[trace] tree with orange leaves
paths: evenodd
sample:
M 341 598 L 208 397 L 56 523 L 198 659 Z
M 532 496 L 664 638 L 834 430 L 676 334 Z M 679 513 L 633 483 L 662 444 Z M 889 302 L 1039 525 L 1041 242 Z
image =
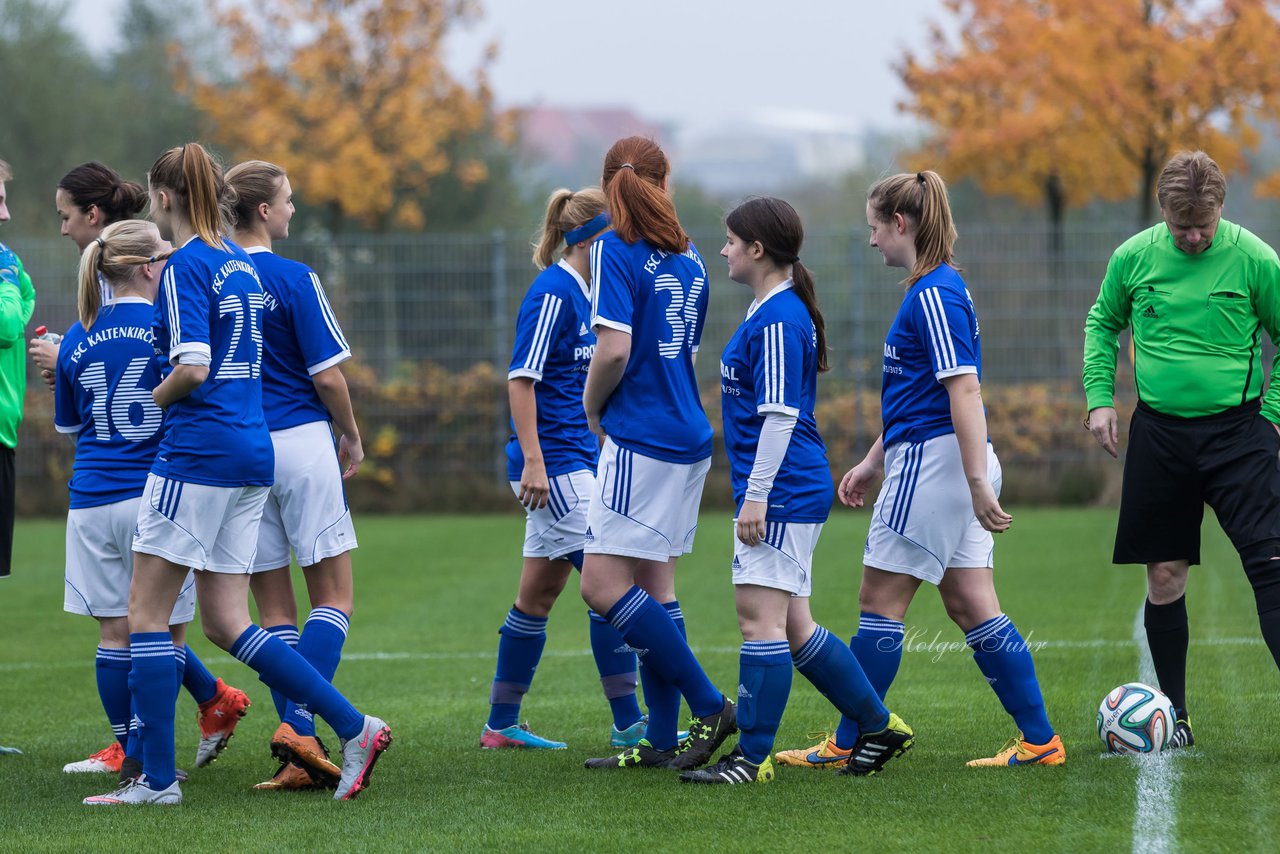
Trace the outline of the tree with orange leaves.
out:
M 195 103 L 209 122 L 212 140 L 240 158 L 264 159 L 282 164 L 310 203 L 329 209 L 335 227 L 345 216 L 380 231 L 395 227 L 418 229 L 427 225 L 425 202 L 435 182 L 447 179 L 465 189 L 481 184 L 488 174 L 483 158 L 466 154 L 468 141 L 498 129 L 484 67 L 492 56 L 492 47 L 470 86 L 455 80 L 443 63 L 442 42 L 451 27 L 479 18 L 479 6 L 472 0 L 228 0 L 214 0 L 212 16 L 223 29 L 230 57 L 231 80 L 189 77 Z
M 923 61 L 910 54 L 897 69 L 911 96 L 901 108 L 927 121 L 936 132 L 925 148 L 929 165 L 958 177 L 972 177 L 987 190 L 1031 202 L 1043 201 L 1056 227 L 1066 209 L 1095 199 L 1122 200 L 1138 194 L 1140 223 L 1151 221 L 1155 180 L 1161 165 L 1179 148 L 1207 149 L 1226 171 L 1243 167 L 1246 151 L 1259 144 L 1261 124 L 1279 115 L 1275 80 L 1275 57 L 1280 56 L 1280 26 L 1267 0 L 947 0 L 947 7 L 958 19 L 958 40 L 949 40 L 937 25 L 932 30 L 932 56 Z

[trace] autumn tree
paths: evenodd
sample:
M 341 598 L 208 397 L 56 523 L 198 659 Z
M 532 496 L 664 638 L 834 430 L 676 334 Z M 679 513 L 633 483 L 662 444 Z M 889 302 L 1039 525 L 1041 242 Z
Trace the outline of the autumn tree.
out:
M 1276 117 L 1276 57 L 1280 55 L 1280 24 L 1265 0 L 947 0 L 958 37 L 950 39 L 935 25 L 929 57 L 910 55 L 897 69 L 910 94 L 902 108 L 926 121 L 935 132 L 920 157 L 953 177 L 972 177 L 986 190 L 1033 203 L 1043 202 L 1057 233 L 1066 209 L 1095 199 L 1122 200 L 1138 195 L 1140 224 L 1152 219 L 1155 181 L 1165 160 L 1179 148 L 1204 148 L 1228 171 L 1243 168 L 1246 152 L 1258 144 L 1261 124 Z
M 378 232 L 395 227 L 419 229 L 427 225 L 427 198 L 441 182 L 470 189 L 484 183 L 488 171 L 476 140 L 501 131 L 484 72 L 491 52 L 469 83 L 457 81 L 443 63 L 443 41 L 453 27 L 475 20 L 481 14 L 477 3 L 464 0 L 214 0 L 212 13 L 222 29 L 232 67 L 229 79 L 215 80 L 195 73 L 192 79 L 195 103 L 209 121 L 212 140 L 237 157 L 263 159 L 283 164 L 308 203 L 328 209 L 332 227 L 349 217 Z

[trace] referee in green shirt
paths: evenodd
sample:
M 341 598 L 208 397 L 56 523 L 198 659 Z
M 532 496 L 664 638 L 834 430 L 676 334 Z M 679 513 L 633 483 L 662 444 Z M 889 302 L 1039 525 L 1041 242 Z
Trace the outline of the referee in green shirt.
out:
M 1185 589 L 1189 566 L 1200 562 L 1200 530 L 1205 502 L 1212 508 L 1238 553 L 1254 590 L 1263 638 L 1280 666 L 1280 407 L 1280 372 L 1264 396 L 1260 336 L 1264 330 L 1275 343 L 1280 332 L 1280 263 L 1274 250 L 1246 229 L 1220 218 L 1227 188 L 1220 168 L 1205 152 L 1179 153 L 1165 165 L 1156 189 L 1164 222 L 1133 236 L 1115 251 L 1085 326 L 1083 380 L 1089 411 L 1086 426 L 1102 447 L 1117 457 L 1118 423 L 1113 401 L 1119 331 L 1132 327 L 1138 402 L 1130 426 L 1113 563 L 1146 563 L 1148 584 L 1144 621 L 1157 679 L 1177 711 L 1173 747 L 1193 744 L 1185 696 L 1188 631 Z

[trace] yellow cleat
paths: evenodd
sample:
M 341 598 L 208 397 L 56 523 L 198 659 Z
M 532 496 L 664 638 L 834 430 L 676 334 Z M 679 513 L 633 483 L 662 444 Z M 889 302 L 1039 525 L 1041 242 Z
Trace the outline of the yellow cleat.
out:
M 293 791 L 321 788 L 304 768 L 291 762 L 287 762 L 282 764 L 274 776 L 270 780 L 254 785 L 253 790 Z
M 1060 765 L 1065 763 L 1065 749 L 1059 735 L 1055 734 L 1049 742 L 1043 745 L 1034 745 L 1022 739 L 1022 735 L 1019 731 L 994 757 L 977 759 L 967 762 L 967 767 L 1008 766 L 1025 765 Z
M 810 738 L 822 738 L 820 743 L 811 748 L 787 750 L 776 753 L 774 757 L 779 765 L 816 768 L 840 768 L 847 764 L 851 750 L 842 749 L 837 746 L 832 733 L 821 732 L 808 734 Z

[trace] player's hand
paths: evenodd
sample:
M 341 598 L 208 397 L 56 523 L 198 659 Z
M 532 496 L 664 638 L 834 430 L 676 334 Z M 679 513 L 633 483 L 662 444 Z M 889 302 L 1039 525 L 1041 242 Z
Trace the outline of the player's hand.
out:
M 594 434 L 603 438 L 607 436 L 601 425 L 601 413 L 595 413 L 587 412 L 586 415 L 589 428 Z
M 1002 510 L 994 490 L 989 482 L 983 481 L 980 485 L 971 486 L 971 494 L 975 515 L 983 528 L 990 532 L 998 534 L 1008 530 L 1013 518 Z
M 28 352 L 33 362 L 41 371 L 41 375 L 47 384 L 52 385 L 52 373 L 56 366 L 59 349 L 59 345 L 42 338 L 32 338 L 29 342 Z M 48 377 L 44 377 L 47 371 Z
M 765 536 L 767 504 L 763 502 L 745 500 L 735 522 L 735 536 L 746 546 L 753 547 L 763 542 Z
M 365 456 L 361 439 L 358 435 L 354 437 L 343 434 L 338 441 L 338 458 L 343 480 L 347 480 L 357 475 Z
M 847 506 L 854 508 L 864 507 L 865 496 L 878 473 L 878 468 L 869 464 L 865 460 L 849 470 L 842 479 L 837 490 L 840 501 Z
M 1099 407 L 1090 411 L 1085 421 L 1085 426 L 1098 443 L 1113 457 L 1118 457 L 1118 419 L 1116 411 L 1113 407 Z
M 530 510 L 540 509 L 547 505 L 549 492 L 549 482 L 544 463 L 526 460 L 522 472 L 518 497 L 521 504 Z

